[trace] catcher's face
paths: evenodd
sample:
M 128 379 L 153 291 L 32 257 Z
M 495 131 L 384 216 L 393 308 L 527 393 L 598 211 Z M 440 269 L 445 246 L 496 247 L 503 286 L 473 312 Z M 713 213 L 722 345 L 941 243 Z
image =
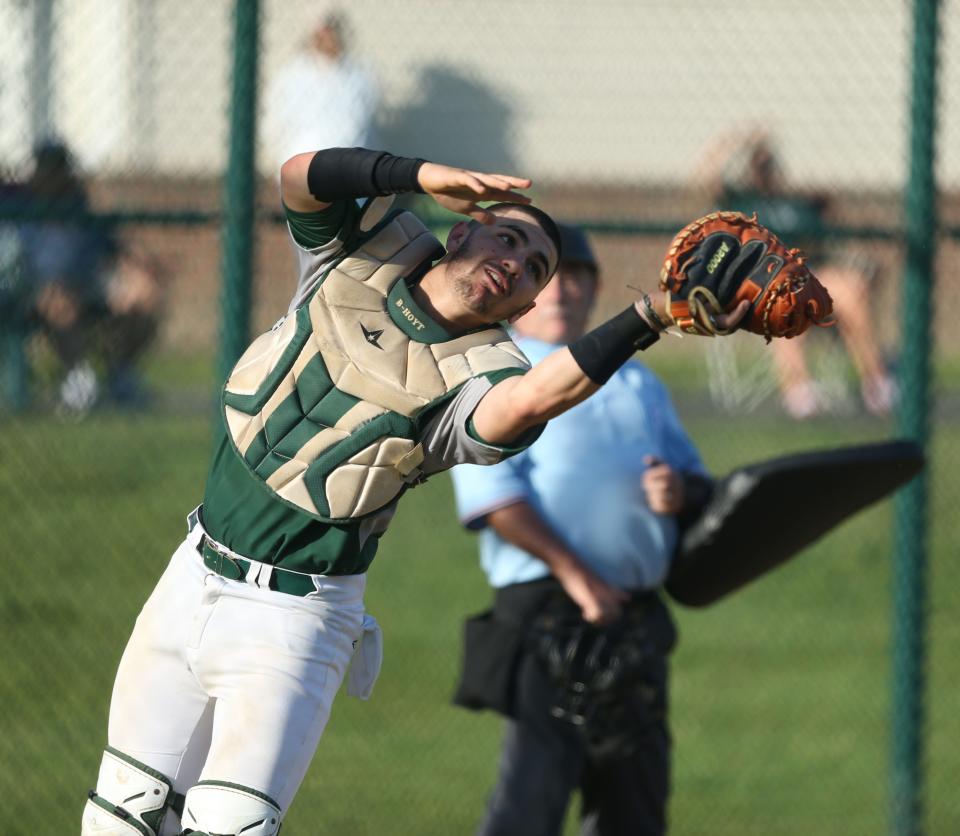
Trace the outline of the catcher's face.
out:
M 586 329 L 587 321 L 595 299 L 598 285 L 598 278 L 595 268 L 585 264 L 562 262 L 555 276 L 539 294 L 535 307 L 516 321 L 514 327 L 520 334 L 552 344 L 566 344 L 582 336 Z
M 506 209 L 497 212 L 497 221 L 491 225 L 472 225 L 452 234 L 447 246 L 452 250 L 448 260 L 448 272 L 452 279 L 455 293 L 461 305 L 477 317 L 478 321 L 488 323 L 510 319 L 527 310 L 550 279 L 558 260 L 557 249 L 548 235 L 528 214 L 519 209 Z

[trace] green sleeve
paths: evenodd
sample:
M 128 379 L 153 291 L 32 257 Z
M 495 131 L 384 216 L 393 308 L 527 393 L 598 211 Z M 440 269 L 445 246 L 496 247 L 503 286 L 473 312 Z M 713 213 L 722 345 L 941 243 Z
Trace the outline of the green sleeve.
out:
M 323 246 L 339 236 L 343 241 L 343 232 L 349 227 L 351 231 L 360 211 L 355 201 L 337 201 L 324 209 L 314 212 L 301 212 L 293 210 L 284 205 L 285 215 L 295 242 L 300 246 L 308 250 Z
M 476 441 L 489 447 L 498 447 L 503 453 L 505 458 L 512 456 L 528 448 L 538 439 L 546 427 L 546 423 L 536 425 L 528 429 L 510 443 L 510 447 L 491 443 L 480 436 L 474 424 L 472 415 L 467 424 L 467 430 L 470 437 Z

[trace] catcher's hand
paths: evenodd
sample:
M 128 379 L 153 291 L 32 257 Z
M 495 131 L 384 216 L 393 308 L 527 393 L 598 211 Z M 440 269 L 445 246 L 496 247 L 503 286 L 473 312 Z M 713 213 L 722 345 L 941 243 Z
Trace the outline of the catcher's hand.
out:
M 522 204 L 531 204 L 531 199 L 515 190 L 528 188 L 532 185 L 530 179 L 500 174 L 490 174 L 427 162 L 421 166 L 418 175 L 418 182 L 423 190 L 443 207 L 485 224 L 495 223 L 496 217 L 493 213 L 477 205 L 481 201 L 512 202 Z
M 678 233 L 671 243 L 662 268 L 659 285 L 666 294 L 666 309 L 671 319 L 685 332 L 704 335 L 726 334 L 739 327 L 765 336 L 768 342 L 774 337 L 796 337 L 813 325 L 831 325 L 832 301 L 826 289 L 810 271 L 800 251 L 786 248 L 774 234 L 757 222 L 756 218 L 739 213 L 722 211 L 712 213 L 691 223 Z M 750 307 L 734 328 L 724 329 L 717 321 L 717 316 L 734 310 L 745 299 Z

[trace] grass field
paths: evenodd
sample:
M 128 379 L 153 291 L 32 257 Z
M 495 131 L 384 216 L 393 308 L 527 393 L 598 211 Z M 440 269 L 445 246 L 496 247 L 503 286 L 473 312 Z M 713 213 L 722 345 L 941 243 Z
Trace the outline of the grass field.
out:
M 184 516 L 199 499 L 206 468 L 211 418 L 168 410 L 134 419 L 104 414 L 72 426 L 42 415 L 1 419 L 0 470 L 4 558 L 0 602 L 6 661 L 0 683 L 4 722 L 0 742 L 0 791 L 4 812 L 0 833 L 30 836 L 75 833 L 86 790 L 93 784 L 105 736 L 108 700 L 115 667 L 136 613 L 184 532 Z M 891 504 L 861 514 L 792 564 L 737 596 L 706 610 L 675 609 L 682 632 L 674 667 L 672 714 L 676 748 L 671 818 L 674 834 L 879 834 L 888 831 L 887 806 L 890 712 Z M 497 718 L 453 709 L 448 703 L 458 664 L 462 618 L 484 607 L 489 597 L 475 559 L 475 542 L 454 523 L 448 478 L 439 477 L 409 495 L 372 568 L 367 604 L 385 631 L 385 665 L 371 702 L 338 697 L 329 731 L 284 828 L 285 836 L 317 834 L 470 834 L 477 821 L 494 772 L 500 732 Z M 958 719 L 955 692 L 960 671 L 960 624 L 953 599 L 958 580 L 955 511 L 960 494 L 957 423 L 939 424 L 932 455 L 927 743 L 927 833 L 960 834 Z M 885 437 L 890 429 L 883 423 L 852 420 L 789 425 L 776 417 L 718 420 L 704 405 L 680 403 L 691 433 L 716 473 L 767 455 Z M 209 363 L 167 363 L 202 380 Z

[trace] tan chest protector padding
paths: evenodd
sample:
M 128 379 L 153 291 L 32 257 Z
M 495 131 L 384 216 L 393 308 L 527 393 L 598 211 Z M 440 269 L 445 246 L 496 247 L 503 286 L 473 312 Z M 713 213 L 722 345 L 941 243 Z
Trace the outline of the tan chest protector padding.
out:
M 235 367 L 224 389 L 223 406 L 228 435 L 250 471 L 282 500 L 323 521 L 344 521 L 366 516 L 386 506 L 419 477 L 423 454 L 416 418 L 427 407 L 445 397 L 471 377 L 530 365 L 502 328 L 493 327 L 449 340 L 412 305 L 403 278 L 436 254 L 440 245 L 415 216 L 403 211 L 387 221 L 329 272 L 307 303 L 251 345 Z

